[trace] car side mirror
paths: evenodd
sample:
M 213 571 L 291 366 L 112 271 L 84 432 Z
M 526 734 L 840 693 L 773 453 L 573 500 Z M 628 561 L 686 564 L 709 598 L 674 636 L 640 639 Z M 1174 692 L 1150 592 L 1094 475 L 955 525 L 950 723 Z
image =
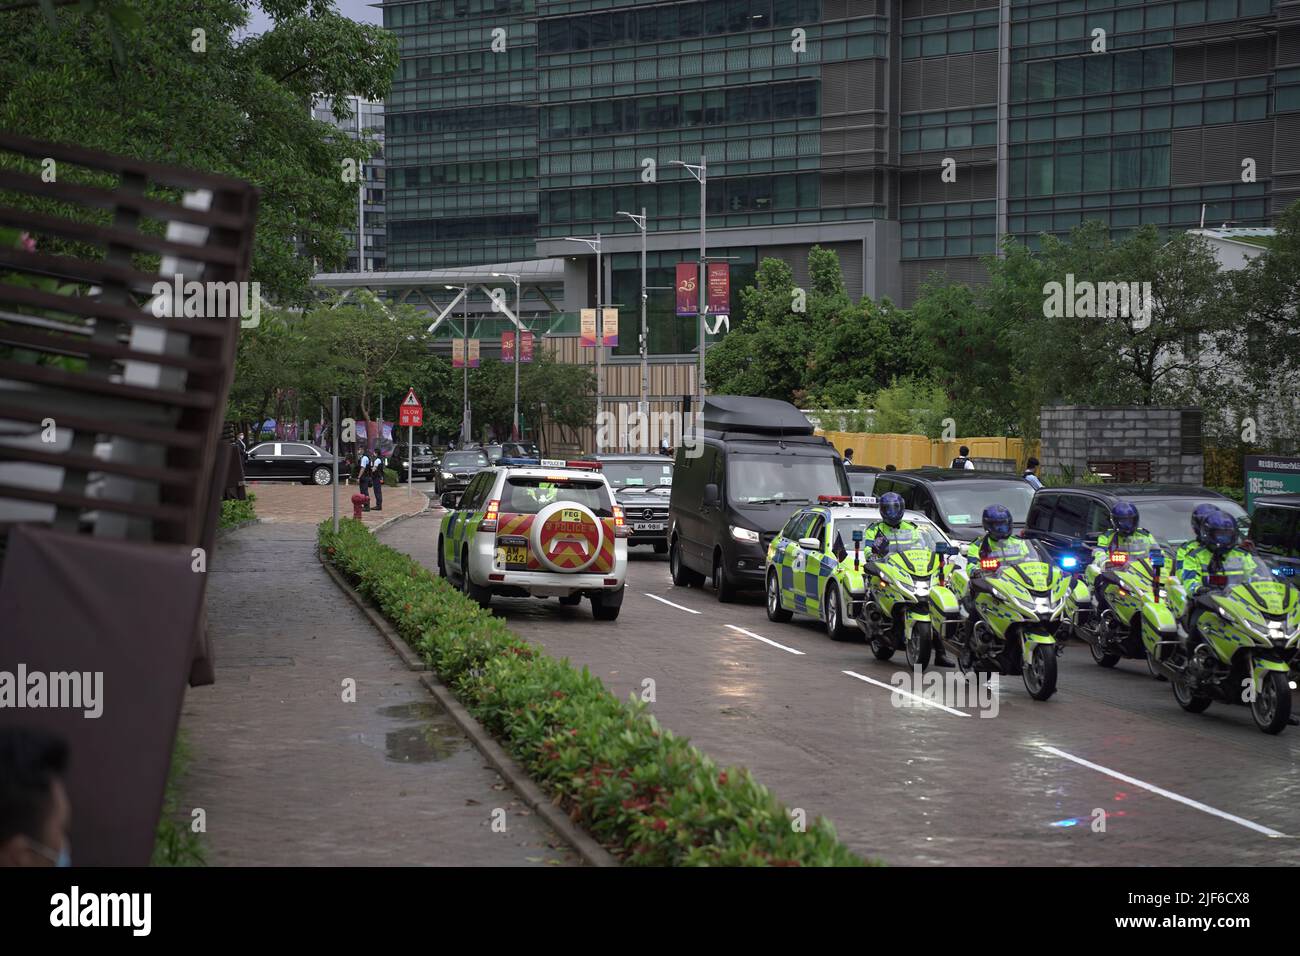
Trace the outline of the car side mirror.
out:
M 812 537 L 805 537 L 798 540 L 799 547 L 808 550 L 820 550 L 822 546 L 821 542 L 818 538 Z
M 705 485 L 703 495 L 703 504 L 706 506 L 715 506 L 719 504 L 720 500 L 720 492 L 717 484 L 713 483 L 709 483 Z
M 461 492 L 445 492 L 440 498 L 440 503 L 445 510 L 456 510 L 459 506 L 461 496 Z

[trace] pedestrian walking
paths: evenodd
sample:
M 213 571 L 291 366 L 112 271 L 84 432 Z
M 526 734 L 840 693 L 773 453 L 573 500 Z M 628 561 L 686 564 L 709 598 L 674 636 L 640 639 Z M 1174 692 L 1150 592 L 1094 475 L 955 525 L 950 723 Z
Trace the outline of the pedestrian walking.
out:
M 382 492 L 384 484 L 384 471 L 387 466 L 387 458 L 377 451 L 370 461 L 370 482 L 375 498 L 375 511 L 382 511 Z

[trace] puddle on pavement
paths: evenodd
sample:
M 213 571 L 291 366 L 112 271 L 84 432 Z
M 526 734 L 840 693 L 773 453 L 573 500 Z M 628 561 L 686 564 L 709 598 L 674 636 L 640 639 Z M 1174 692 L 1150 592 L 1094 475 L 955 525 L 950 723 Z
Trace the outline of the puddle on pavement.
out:
M 410 763 L 432 762 L 446 759 L 470 748 L 471 744 L 454 721 L 439 704 L 433 701 L 419 701 L 384 707 L 377 712 L 382 716 L 392 719 L 413 722 L 408 726 L 404 726 L 386 733 L 384 745 L 386 758 L 397 762 Z

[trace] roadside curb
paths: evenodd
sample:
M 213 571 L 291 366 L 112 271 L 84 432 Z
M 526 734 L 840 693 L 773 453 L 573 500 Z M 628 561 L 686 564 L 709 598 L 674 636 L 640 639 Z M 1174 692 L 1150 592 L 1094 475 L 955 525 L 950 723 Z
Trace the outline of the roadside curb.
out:
M 216 529 L 215 538 L 221 538 L 234 532 L 263 522 L 261 518 L 253 518 L 228 527 Z
M 423 495 L 425 500 L 422 508 L 415 512 L 406 513 L 394 516 L 383 521 L 369 529 L 373 535 L 377 535 L 379 531 L 401 520 L 419 515 L 424 513 L 430 509 L 432 501 L 428 495 Z
M 381 633 L 410 669 L 423 672 L 419 680 L 454 720 L 475 746 L 520 798 L 564 840 L 569 844 L 587 865 L 598 867 L 619 867 L 619 861 L 588 834 L 575 825 L 546 795 L 540 787 L 471 714 L 429 667 L 401 637 L 389 622 L 318 552 L 318 556 L 327 573 Z M 396 521 L 413 515 L 400 515 L 390 520 Z

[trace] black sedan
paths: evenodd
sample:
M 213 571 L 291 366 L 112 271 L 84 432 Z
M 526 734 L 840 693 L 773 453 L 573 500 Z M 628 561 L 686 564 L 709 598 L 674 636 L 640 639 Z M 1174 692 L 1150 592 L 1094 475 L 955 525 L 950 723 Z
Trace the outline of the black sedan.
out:
M 331 484 L 334 456 L 325 450 L 311 444 L 300 442 L 264 442 L 251 447 L 245 456 L 244 471 L 246 479 L 257 481 L 277 480 L 325 486 Z M 339 475 L 340 479 L 349 477 L 349 469 L 344 460 L 339 461 Z
M 463 491 L 475 474 L 489 466 L 489 459 L 487 454 L 482 448 L 456 451 L 448 451 L 443 454 L 435 475 L 436 494 L 441 495 L 449 491 Z

